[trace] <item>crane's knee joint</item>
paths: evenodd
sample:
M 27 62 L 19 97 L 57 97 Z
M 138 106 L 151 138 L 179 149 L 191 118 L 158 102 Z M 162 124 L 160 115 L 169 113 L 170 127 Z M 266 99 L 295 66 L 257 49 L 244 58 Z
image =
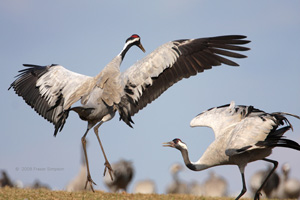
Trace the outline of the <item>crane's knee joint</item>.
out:
M 85 137 L 82 137 L 81 140 L 82 144 L 86 144 L 86 140 Z

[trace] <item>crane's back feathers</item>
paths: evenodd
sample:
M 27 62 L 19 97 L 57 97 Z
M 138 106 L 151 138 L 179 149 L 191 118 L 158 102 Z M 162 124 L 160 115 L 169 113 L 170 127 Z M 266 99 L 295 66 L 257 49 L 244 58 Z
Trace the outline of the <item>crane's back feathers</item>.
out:
M 226 155 L 230 156 L 252 150 L 263 148 L 272 148 L 277 146 L 286 147 L 298 150 L 300 150 L 300 146 L 297 142 L 284 138 L 284 133 L 293 127 L 285 116 L 286 115 L 292 116 L 300 119 L 299 116 L 287 113 L 281 112 L 267 113 L 252 106 L 236 106 L 234 102 L 230 104 L 210 109 L 201 113 L 192 120 L 190 125 L 193 127 L 198 126 L 204 126 L 211 127 L 214 131 L 216 139 L 219 137 L 227 137 L 227 145 Z M 284 127 L 279 128 L 280 126 Z
M 253 107 L 254 106 L 247 106 L 243 105 L 235 106 L 235 102 L 232 101 L 230 104 L 228 104 L 212 108 L 209 109 L 199 114 L 193 119 L 191 120 L 190 125 L 192 127 L 203 126 L 212 128 L 215 134 L 215 138 L 216 138 L 220 135 L 222 135 L 223 131 L 227 130 L 228 128 L 233 127 L 242 120 L 250 116 L 257 116 L 265 113 L 265 112 Z

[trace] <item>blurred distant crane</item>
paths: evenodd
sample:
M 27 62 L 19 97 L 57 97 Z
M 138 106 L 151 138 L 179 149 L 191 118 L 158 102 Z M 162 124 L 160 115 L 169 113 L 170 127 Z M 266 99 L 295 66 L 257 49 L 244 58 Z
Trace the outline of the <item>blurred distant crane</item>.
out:
M 270 176 L 265 185 L 262 189 L 262 195 L 266 196 L 268 198 L 272 198 L 273 193 L 278 190 L 278 187 L 280 183 L 280 179 L 278 174 L 277 174 L 275 170 Z M 262 170 L 258 171 L 251 176 L 250 182 L 250 186 L 251 190 L 254 195 L 262 184 L 267 175 L 269 174 L 272 169 L 272 166 L 269 166 L 267 170 Z
M 13 184 L 6 171 L 4 170 L 1 171 L 1 175 L 2 177 L 0 179 L 0 187 L 4 187 L 8 186 L 9 187 L 13 187 Z
M 209 174 L 209 177 L 201 184 L 198 183 L 194 181 L 193 182 L 189 184 L 189 190 L 190 194 L 197 196 L 219 197 L 223 197 L 227 196 L 228 192 L 228 184 L 226 180 L 222 177 L 218 176 L 215 172 L 211 171 Z
M 110 192 L 117 192 L 121 190 L 127 192 L 127 187 L 131 181 L 134 175 L 134 169 L 131 161 L 121 160 L 118 162 L 114 163 L 111 165 L 113 170 L 113 180 L 107 175 L 105 175 L 103 179 L 104 183 L 108 188 Z
M 133 191 L 133 193 L 148 194 L 155 194 L 156 192 L 156 186 L 154 181 L 152 180 L 140 180 L 142 181 L 138 181 L 135 185 Z
M 280 177 L 280 183 L 276 191 L 275 191 L 271 197 L 273 198 L 284 199 L 299 199 L 300 195 L 300 182 L 299 180 L 294 178 L 290 178 L 289 175 L 291 168 L 289 163 L 286 163 L 282 165 L 282 173 Z
M 189 194 L 197 196 L 205 196 L 205 193 L 203 184 L 201 184 L 196 181 L 192 181 L 189 185 Z
M 188 189 L 188 185 L 181 180 L 180 180 L 179 176 L 179 172 L 182 171 L 183 168 L 181 164 L 178 164 L 176 163 L 171 166 L 170 170 L 173 180 L 173 182 L 168 186 L 166 191 L 168 195 L 169 194 L 187 194 L 189 193 Z
M 79 172 L 76 177 L 69 182 L 66 187 L 66 190 L 70 192 L 75 191 L 80 191 L 85 189 L 87 173 L 86 170 L 86 165 L 84 156 L 84 152 L 82 148 L 80 148 L 81 155 L 80 162 L 80 167 Z M 86 144 L 88 144 L 87 141 Z
M 50 190 L 51 189 L 49 185 L 45 183 L 40 182 L 42 181 L 36 180 L 35 180 L 31 186 L 30 187 L 30 188 L 35 189 L 41 189 L 41 188 Z
M 210 172 L 210 174 L 207 180 L 203 183 L 203 187 L 205 196 L 212 197 L 223 197 L 227 196 L 228 190 L 228 184 L 226 180 L 222 177 L 216 175 L 215 172 Z

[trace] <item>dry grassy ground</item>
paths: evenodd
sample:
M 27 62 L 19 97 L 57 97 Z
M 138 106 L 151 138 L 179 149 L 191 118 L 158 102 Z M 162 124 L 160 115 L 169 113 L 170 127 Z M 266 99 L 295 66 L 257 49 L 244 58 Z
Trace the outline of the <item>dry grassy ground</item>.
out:
M 82 200 L 86 199 L 113 200 L 168 200 L 208 200 L 221 199 L 219 198 L 213 198 L 197 197 L 190 195 L 182 195 L 176 194 L 172 195 L 156 194 L 132 194 L 122 193 L 116 194 L 97 191 L 94 193 L 90 191 L 74 192 L 58 191 L 54 191 L 43 189 L 22 189 L 10 188 L 6 187 L 4 188 L 0 188 L 0 199 L 22 200 L 26 199 L 27 200 L 31 200 L 35 199 L 42 200 L 50 200 L 73 199 L 78 199 Z M 228 200 L 231 198 L 220 198 L 223 200 Z

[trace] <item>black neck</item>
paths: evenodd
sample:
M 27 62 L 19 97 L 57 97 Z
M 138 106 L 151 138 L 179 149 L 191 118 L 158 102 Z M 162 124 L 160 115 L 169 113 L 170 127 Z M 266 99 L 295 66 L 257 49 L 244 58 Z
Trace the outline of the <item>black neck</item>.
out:
M 208 168 L 210 167 L 205 164 L 201 163 L 199 163 L 195 164 L 190 161 L 187 149 L 182 149 L 180 150 L 185 164 L 189 169 L 195 171 L 200 171 Z
M 121 55 L 121 59 L 123 60 L 127 52 L 133 45 L 133 43 L 128 43 L 130 44 L 126 45 L 120 54 Z
M 189 158 L 188 151 L 186 149 L 182 149 L 181 152 L 185 165 L 190 169 L 195 171 L 196 169 L 196 168 L 191 162 Z

